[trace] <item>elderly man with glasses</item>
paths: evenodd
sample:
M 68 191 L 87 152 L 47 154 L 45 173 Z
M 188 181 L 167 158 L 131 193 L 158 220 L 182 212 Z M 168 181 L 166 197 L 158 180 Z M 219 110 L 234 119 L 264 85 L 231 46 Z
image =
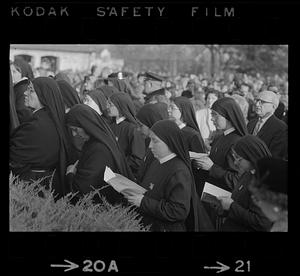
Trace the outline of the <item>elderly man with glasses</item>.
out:
M 288 127 L 283 121 L 278 119 L 274 114 L 275 111 L 278 106 L 279 102 L 279 98 L 277 94 L 272 91 L 261 91 L 258 95 L 255 101 L 256 105 L 256 113 L 258 116 L 257 118 L 250 121 L 247 126 L 249 133 L 257 136 L 265 142 L 271 152 L 273 157 L 282 159 L 287 160 L 288 158 L 287 146 L 288 142 L 287 140 L 288 134 Z

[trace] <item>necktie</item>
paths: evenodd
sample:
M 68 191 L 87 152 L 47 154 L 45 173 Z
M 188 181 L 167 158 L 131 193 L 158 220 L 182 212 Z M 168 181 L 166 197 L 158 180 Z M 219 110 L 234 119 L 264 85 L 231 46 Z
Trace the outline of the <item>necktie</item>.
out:
M 260 118 L 257 123 L 254 129 L 253 134 L 253 135 L 257 135 L 257 134 L 259 131 L 262 123 L 262 119 Z

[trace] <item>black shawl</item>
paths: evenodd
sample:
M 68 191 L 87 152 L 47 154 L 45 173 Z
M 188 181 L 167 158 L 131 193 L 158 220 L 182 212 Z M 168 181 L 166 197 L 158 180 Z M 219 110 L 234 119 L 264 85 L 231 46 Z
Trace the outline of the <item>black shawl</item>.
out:
M 56 74 L 54 78 L 56 81 L 64 80 L 69 84 L 71 85 L 72 83 L 69 77 L 66 73 L 62 72 L 60 72 Z
M 81 103 L 79 96 L 77 92 L 67 81 L 63 79 L 58 79 L 60 80 L 56 80 L 60 89 L 65 105 L 69 108 L 71 108 L 73 105 Z
M 16 58 L 15 56 L 14 62 L 21 70 L 22 77 L 26 77 L 30 80 L 32 80 L 34 77 L 32 69 L 29 63 L 22 58 L 17 56 Z
M 108 78 L 108 80 L 112 82 L 114 87 L 117 88 L 119 92 L 123 92 L 126 93 L 131 94 L 131 92 L 128 84 L 127 84 L 125 80 L 123 80 L 116 78 Z
M 183 121 L 190 127 L 197 131 L 198 132 L 200 132 L 196 119 L 194 108 L 192 104 L 188 98 L 181 96 L 173 99 L 174 102 L 181 112 Z
M 105 85 L 101 86 L 95 89 L 101 91 L 105 96 L 108 99 L 112 94 L 120 92 L 119 91 L 116 87 L 112 86 Z
M 230 121 L 232 125 L 240 136 L 244 136 L 248 133 L 244 117 L 240 107 L 233 98 L 225 97 L 214 102 L 211 109 L 215 111 L 224 117 L 229 121 Z
M 161 120 L 168 119 L 169 117 L 168 111 L 167 104 L 163 103 L 156 103 L 154 104 L 147 104 L 141 107 L 136 116 L 139 121 L 143 124 L 150 128 L 152 127 L 154 123 Z
M 110 98 L 110 99 L 117 108 L 120 114 L 120 116 L 124 116 L 128 121 L 134 124 L 137 124 L 136 116 L 136 112 L 135 107 L 129 95 L 122 92 L 118 92 L 120 93 L 114 93 Z
M 110 151 L 118 168 L 119 173 L 132 180 L 134 179 L 132 173 L 127 165 L 125 157 L 122 152 L 119 146 L 111 129 L 100 115 L 94 110 L 90 107 L 83 104 L 79 104 L 72 107 L 66 115 L 66 121 L 68 125 L 82 128 L 90 137 L 98 141 L 106 146 Z
M 271 157 L 271 153 L 266 145 L 261 139 L 256 136 L 250 135 L 246 135 L 239 139 L 235 145 L 233 147 L 237 154 L 239 155 L 248 161 L 254 166 L 258 160 L 264 157 Z
M 57 171 L 59 178 L 60 182 L 59 186 L 53 188 L 57 191 L 59 195 L 64 195 L 70 191 L 64 185 L 64 178 L 66 170 L 66 166 L 69 154 L 69 147 L 67 138 L 68 136 L 67 131 L 65 127 L 65 110 L 63 98 L 60 91 L 59 87 L 57 83 L 53 78 L 47 77 L 38 77 L 32 81 L 35 91 L 41 103 L 48 111 L 55 125 L 60 141 L 60 155 L 59 164 L 57 168 L 59 170 Z
M 188 217 L 186 221 L 187 231 L 210 231 L 214 229 L 207 214 L 197 194 L 189 155 L 188 149 L 185 143 L 180 129 L 174 121 L 168 120 L 161 120 L 154 124 L 151 129 L 164 143 L 166 143 L 170 150 L 178 156 L 185 164 L 189 170 L 192 178 L 193 183 L 191 189 L 191 203 L 190 212 Z
M 103 93 L 102 90 L 98 89 L 93 89 L 95 90 L 92 90 L 87 93 L 95 102 L 98 106 L 101 112 L 104 113 L 107 109 L 107 99 Z

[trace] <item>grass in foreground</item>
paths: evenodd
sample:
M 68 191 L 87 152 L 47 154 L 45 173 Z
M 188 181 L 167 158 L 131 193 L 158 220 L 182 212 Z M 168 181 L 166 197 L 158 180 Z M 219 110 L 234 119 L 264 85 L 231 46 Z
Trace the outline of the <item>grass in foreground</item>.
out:
M 98 191 L 96 190 L 85 196 L 74 205 L 69 202 L 75 194 L 69 194 L 63 198 L 55 201 L 52 192 L 39 185 L 40 181 L 25 182 L 10 174 L 9 182 L 10 188 L 10 231 L 26 232 L 47 231 L 81 232 L 82 231 L 90 232 L 97 231 L 149 231 L 149 227 L 146 227 L 141 224 L 141 218 L 137 213 L 132 206 L 126 207 L 119 205 L 113 206 L 104 199 L 102 204 L 93 204 L 92 199 Z M 41 192 L 45 195 L 43 198 L 37 195 Z

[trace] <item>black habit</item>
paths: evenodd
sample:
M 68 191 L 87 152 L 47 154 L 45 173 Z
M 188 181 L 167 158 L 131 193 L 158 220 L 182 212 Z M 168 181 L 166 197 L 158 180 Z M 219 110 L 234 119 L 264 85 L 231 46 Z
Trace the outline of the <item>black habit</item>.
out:
M 67 178 L 74 192 L 79 191 L 79 197 L 93 190 L 92 186 L 97 189 L 102 187 L 107 184 L 103 180 L 105 167 L 108 166 L 115 172 L 121 174 L 129 179 L 134 180 L 132 173 L 126 162 L 126 160 L 110 128 L 101 116 L 97 112 L 87 105 L 80 104 L 73 106 L 66 116 L 67 125 L 82 128 L 90 137 L 83 147 L 81 156 L 78 163 L 75 175 L 70 173 Z M 118 193 L 110 186 L 100 190 L 100 194 L 104 195 L 111 204 L 119 203 L 123 200 L 122 195 Z

